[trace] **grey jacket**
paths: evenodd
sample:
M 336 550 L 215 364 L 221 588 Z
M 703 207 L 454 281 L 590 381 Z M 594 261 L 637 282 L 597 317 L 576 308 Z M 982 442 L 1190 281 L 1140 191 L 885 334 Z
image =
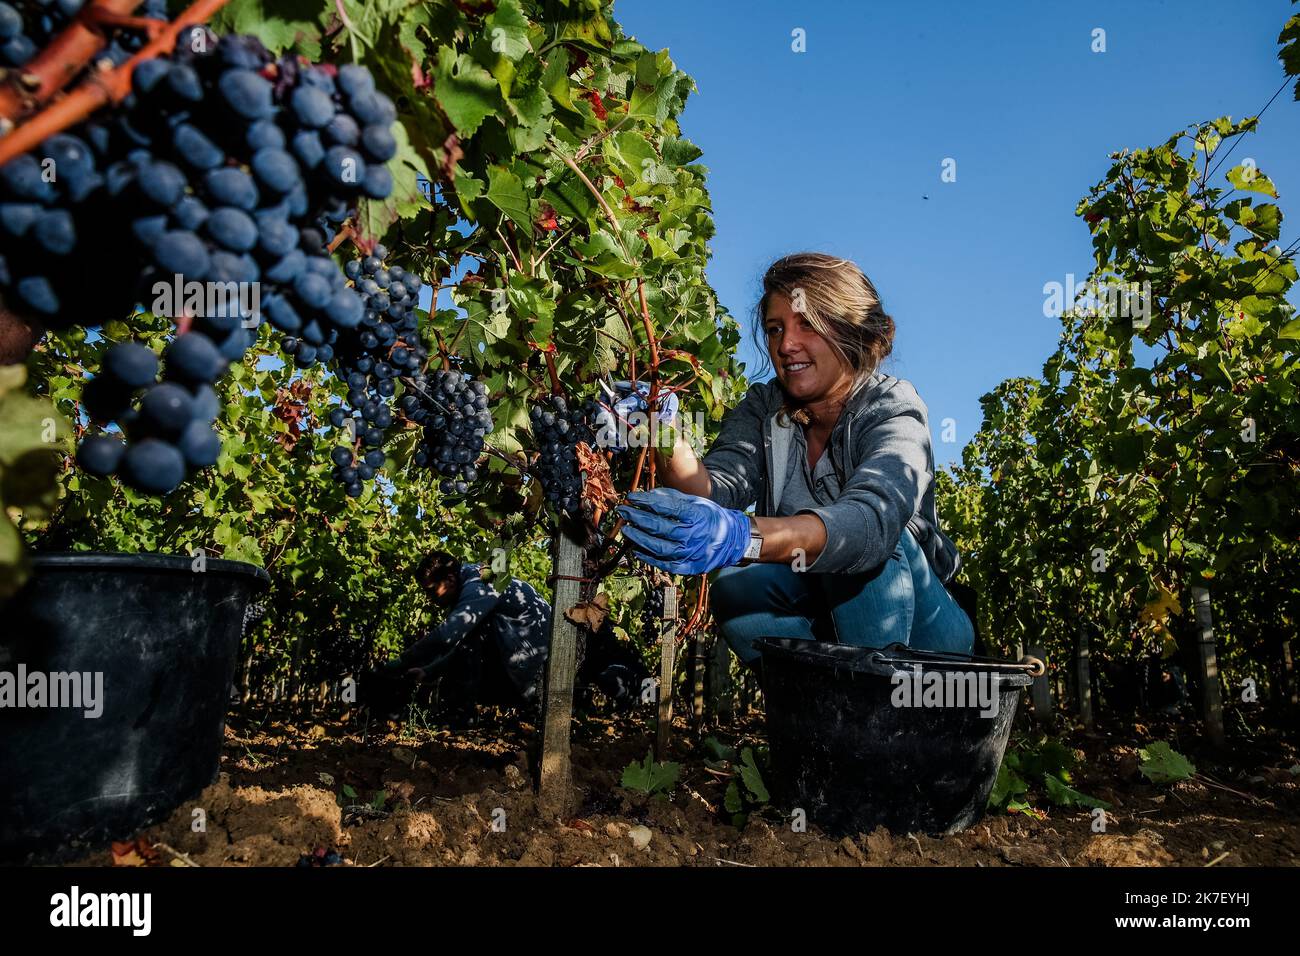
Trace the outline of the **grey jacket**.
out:
M 876 372 L 853 393 L 832 432 L 827 448 L 836 477 L 829 506 L 807 509 L 821 518 L 827 530 L 827 546 L 806 571 L 820 573 L 861 573 L 877 567 L 892 554 L 905 527 L 910 528 L 936 574 L 947 584 L 961 563 L 954 544 L 940 531 L 934 500 L 934 466 L 926 406 L 911 383 Z M 711 475 L 711 499 L 724 507 L 743 510 L 754 504 L 758 516 L 775 516 L 784 488 L 798 463 L 790 451 L 799 445 L 792 430 L 799 427 L 780 414 L 786 397 L 776 380 L 752 385 L 743 400 L 724 418 L 719 435 L 702 462 Z

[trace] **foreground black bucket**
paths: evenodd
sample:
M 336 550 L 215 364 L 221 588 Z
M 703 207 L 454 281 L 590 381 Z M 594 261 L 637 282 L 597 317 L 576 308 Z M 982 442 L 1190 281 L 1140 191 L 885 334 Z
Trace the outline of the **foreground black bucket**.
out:
M 43 678 L 47 689 L 44 706 L 17 706 L 0 685 L 0 858 L 7 862 L 66 859 L 109 840 L 123 838 L 164 817 L 215 779 L 245 608 L 252 596 L 269 586 L 264 570 L 241 562 L 210 560 L 198 571 L 185 556 L 88 554 L 34 556 L 31 580 L 0 611 L 0 681 L 31 705 Z M 66 706 L 81 689 L 90 691 L 79 707 Z M 75 681 L 48 675 L 91 675 Z
M 922 653 L 899 645 L 875 649 L 803 640 L 769 639 L 755 644 L 762 653 L 763 685 L 772 767 L 770 789 L 783 809 L 804 808 L 809 819 L 832 834 L 867 832 L 882 825 L 894 832 L 951 833 L 967 828 L 982 816 L 1006 747 L 1020 689 L 1032 682 L 1023 665 L 958 655 Z

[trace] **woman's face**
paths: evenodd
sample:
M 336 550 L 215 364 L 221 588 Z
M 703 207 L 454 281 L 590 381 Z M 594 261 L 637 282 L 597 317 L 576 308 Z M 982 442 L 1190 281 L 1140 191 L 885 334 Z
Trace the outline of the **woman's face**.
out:
M 803 315 L 795 312 L 788 297 L 778 292 L 770 296 L 766 309 L 765 328 L 767 347 L 779 381 L 791 399 L 803 403 L 821 400 L 833 392 L 851 376 L 851 370 L 825 339 L 812 327 Z

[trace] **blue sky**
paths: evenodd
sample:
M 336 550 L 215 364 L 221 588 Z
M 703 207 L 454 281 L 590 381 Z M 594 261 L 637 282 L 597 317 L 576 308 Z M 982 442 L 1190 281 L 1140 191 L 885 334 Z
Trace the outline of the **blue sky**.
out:
M 618 0 L 614 12 L 626 31 L 654 50 L 665 47 L 700 86 L 683 115 L 683 133 L 704 150 L 717 227 L 709 276 L 724 305 L 745 324 L 747 342 L 762 271 L 783 253 L 813 248 L 851 258 L 871 277 L 899 328 L 894 355 L 885 370 L 914 382 L 930 409 L 937 462 L 952 461 L 980 425 L 979 397 L 1007 377 L 1037 374 L 1056 343 L 1058 322 L 1043 315 L 1043 283 L 1087 275 L 1092 261 L 1087 228 L 1072 210 L 1108 168 L 1112 150 L 1155 145 L 1186 125 L 1222 115 L 1238 118 L 1258 112 L 1283 81 L 1275 39 L 1293 8 L 1287 0 L 1126 2 L 893 2 L 828 0 L 799 4 L 769 0 Z M 1300 178 L 1300 107 L 1288 87 L 1219 172 L 1249 157 L 1278 184 L 1283 212 Z M 944 159 L 956 159 L 957 182 L 939 181 Z M 1106 53 L 1092 53 L 1093 29 L 1105 29 Z M 940 440 L 944 418 L 955 419 L 956 442 Z M 806 33 L 806 53 L 792 52 L 792 30 Z M 1283 246 L 1297 237 L 1290 221 L 1282 227 Z M 747 344 L 741 356 L 752 366 L 754 352 Z

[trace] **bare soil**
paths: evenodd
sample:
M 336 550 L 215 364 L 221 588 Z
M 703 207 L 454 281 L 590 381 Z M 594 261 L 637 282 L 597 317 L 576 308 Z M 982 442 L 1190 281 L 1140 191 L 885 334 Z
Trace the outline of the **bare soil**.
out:
M 164 864 L 212 866 L 293 866 L 306 854 L 334 848 L 352 866 L 1192 866 L 1296 865 L 1300 858 L 1300 773 L 1295 746 L 1275 740 L 1250 742 L 1234 750 L 1235 763 L 1213 763 L 1197 755 L 1198 777 L 1168 786 L 1152 786 L 1137 771 L 1139 740 L 1190 737 L 1189 729 L 1134 727 L 1125 734 L 1067 736 L 1085 755 L 1074 786 L 1114 804 L 1104 833 L 1095 833 L 1089 811 L 1036 804 L 1043 817 L 993 813 L 963 833 L 939 838 L 884 831 L 836 839 L 812 827 L 797 833 L 774 810 L 752 814 L 739 830 L 721 808 L 727 778 L 706 768 L 694 731 L 678 721 L 671 758 L 681 762 L 681 779 L 669 796 L 646 796 L 620 787 L 622 770 L 649 751 L 650 735 L 640 721 L 588 717 L 574 724 L 573 759 L 578 812 L 563 821 L 543 814 L 532 789 L 536 727 L 494 714 L 471 731 L 387 727 L 363 741 L 356 722 L 310 718 L 297 722 L 236 716 L 228 727 L 219 780 L 167 821 L 140 834 Z M 727 744 L 763 739 L 760 716 L 712 734 Z M 114 856 L 108 850 L 85 857 L 80 864 L 112 864 Z M 194 831 L 195 808 L 202 808 L 206 830 Z

